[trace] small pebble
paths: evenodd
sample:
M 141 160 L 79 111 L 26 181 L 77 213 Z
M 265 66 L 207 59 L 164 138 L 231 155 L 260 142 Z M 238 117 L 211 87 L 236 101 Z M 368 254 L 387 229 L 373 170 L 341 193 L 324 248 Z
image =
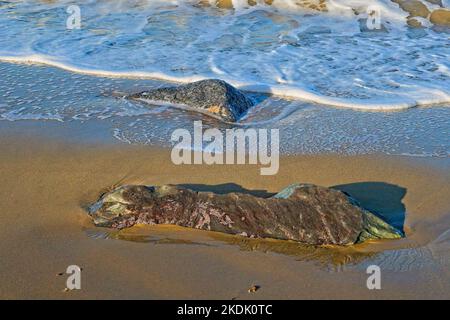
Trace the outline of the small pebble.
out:
M 255 285 L 251 287 L 248 289 L 249 294 L 250 293 L 253 293 L 257 291 L 260 287 L 260 286 Z

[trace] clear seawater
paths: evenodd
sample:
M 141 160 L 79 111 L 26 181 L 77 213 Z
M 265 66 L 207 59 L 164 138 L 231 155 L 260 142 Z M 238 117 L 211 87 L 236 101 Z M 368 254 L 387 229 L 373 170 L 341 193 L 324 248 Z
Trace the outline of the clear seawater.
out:
M 113 97 L 110 93 L 115 90 L 130 92 L 139 91 L 145 88 L 158 88 L 168 83 L 152 80 L 143 80 L 120 78 L 97 77 L 64 71 L 52 67 L 4 63 L 0 64 L 0 121 L 32 120 L 41 121 L 83 122 L 91 120 L 104 121 L 112 128 L 111 134 L 121 141 L 134 144 L 158 145 L 168 147 L 172 146 L 170 139 L 172 132 L 179 128 L 193 130 L 194 121 L 201 119 L 205 128 L 218 128 L 222 130 L 235 127 L 244 128 L 280 129 L 280 151 L 285 154 L 305 154 L 332 153 L 356 155 L 377 153 L 429 157 L 450 157 L 450 105 L 413 108 L 396 112 L 359 111 L 329 107 L 302 101 L 283 99 L 279 97 L 255 94 L 251 96 L 260 103 L 243 119 L 236 125 L 226 124 L 206 116 L 185 110 L 175 109 L 167 106 L 153 107 Z

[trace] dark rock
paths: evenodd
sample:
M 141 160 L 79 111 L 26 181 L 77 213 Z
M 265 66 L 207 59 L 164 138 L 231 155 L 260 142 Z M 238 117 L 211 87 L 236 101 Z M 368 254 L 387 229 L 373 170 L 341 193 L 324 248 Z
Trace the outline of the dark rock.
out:
M 133 94 L 128 98 L 155 104 L 163 102 L 186 107 L 221 118 L 226 121 L 235 122 L 253 105 L 252 101 L 240 91 L 224 81 L 220 80 L 212 79 L 210 80 L 204 80 L 174 87 L 165 87 Z
M 120 229 L 139 224 L 170 224 L 199 229 L 216 231 L 251 237 L 282 239 L 317 245 L 329 244 L 340 245 L 350 245 L 370 239 L 386 239 L 401 238 L 401 233 L 373 214 L 359 206 L 356 201 L 342 191 L 313 185 L 304 185 L 296 184 L 288 187 L 271 198 L 263 198 L 241 193 L 217 194 L 209 192 L 199 192 L 172 185 L 165 185 L 158 187 L 136 186 L 124 186 L 102 196 L 100 200 L 90 208 L 89 213 L 95 225 Z

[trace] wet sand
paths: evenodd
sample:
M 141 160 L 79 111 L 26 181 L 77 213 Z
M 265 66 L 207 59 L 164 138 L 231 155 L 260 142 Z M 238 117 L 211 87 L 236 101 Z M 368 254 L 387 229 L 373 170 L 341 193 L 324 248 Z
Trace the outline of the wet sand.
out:
M 0 298 L 51 298 L 74 299 L 83 298 L 194 299 L 201 298 L 224 299 L 264 299 L 327 298 L 331 299 L 414 298 L 450 298 L 450 173 L 448 159 L 418 158 L 376 155 L 366 156 L 347 156 L 327 155 L 282 157 L 277 176 L 260 176 L 258 166 L 207 166 L 203 165 L 175 166 L 170 162 L 170 150 L 143 146 L 131 146 L 112 140 L 109 128 L 98 122 L 67 123 L 28 121 L 0 122 L 0 175 L 2 180 L 0 195 Z M 395 223 L 402 223 L 408 237 L 400 240 L 375 242 L 350 248 L 313 248 L 282 241 L 261 241 L 166 226 L 133 228 L 119 233 L 92 227 L 83 208 L 108 188 L 122 184 L 188 184 L 199 190 L 213 190 L 217 192 L 240 191 L 266 195 L 277 191 L 293 182 L 313 183 L 328 186 L 336 186 L 350 192 L 366 207 L 379 212 Z M 82 289 L 63 293 L 67 275 L 58 276 L 72 263 L 82 267 Z M 366 286 L 366 267 L 372 264 L 380 265 L 382 272 L 382 290 L 368 290 Z M 254 284 L 261 287 L 256 293 L 248 293 L 247 289 Z

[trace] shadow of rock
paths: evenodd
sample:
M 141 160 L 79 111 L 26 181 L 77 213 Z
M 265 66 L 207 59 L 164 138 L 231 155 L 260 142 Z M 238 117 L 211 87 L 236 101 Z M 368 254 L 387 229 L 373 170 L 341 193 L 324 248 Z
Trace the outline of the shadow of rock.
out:
M 243 86 L 242 86 L 238 88 L 240 90 L 246 94 L 250 99 L 252 99 L 255 104 L 256 105 L 260 103 L 269 98 L 270 98 L 272 90 L 270 86 L 262 84 L 257 85 Z
M 353 183 L 333 186 L 332 188 L 340 190 L 350 195 L 360 203 L 362 207 L 378 215 L 390 224 L 403 232 L 406 209 L 402 201 L 407 192 L 407 189 L 396 185 L 382 182 L 360 182 L 358 183 Z

